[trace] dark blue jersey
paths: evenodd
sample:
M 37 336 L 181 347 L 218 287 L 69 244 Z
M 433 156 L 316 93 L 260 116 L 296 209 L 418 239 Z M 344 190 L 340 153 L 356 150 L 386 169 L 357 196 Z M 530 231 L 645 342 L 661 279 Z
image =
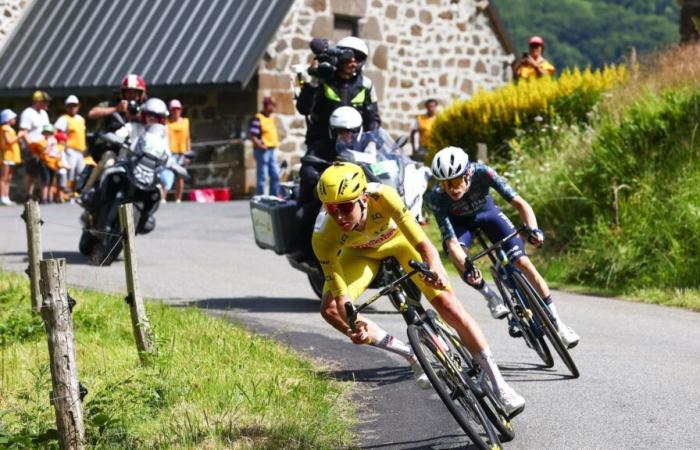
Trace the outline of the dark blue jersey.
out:
M 439 184 L 434 187 L 430 193 L 428 200 L 429 206 L 435 216 L 442 235 L 443 241 L 453 238 L 456 234 L 450 221 L 451 217 L 471 218 L 481 211 L 496 207 L 489 192 L 490 188 L 494 188 L 499 193 L 501 197 L 509 203 L 518 195 L 495 170 L 482 163 L 470 163 L 468 170 L 473 171 L 469 188 L 462 198 L 458 200 L 452 200 Z

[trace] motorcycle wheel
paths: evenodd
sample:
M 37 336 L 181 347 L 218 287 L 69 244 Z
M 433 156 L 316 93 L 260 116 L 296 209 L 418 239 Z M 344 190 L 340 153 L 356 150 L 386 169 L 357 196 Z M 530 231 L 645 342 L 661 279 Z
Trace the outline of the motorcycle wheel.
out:
M 324 278 L 322 274 L 312 273 L 314 274 L 308 274 L 308 279 L 312 289 L 319 299 L 321 299 L 323 295 Z
M 79 245 L 79 249 L 80 253 L 86 256 L 90 256 L 93 252 L 94 247 L 99 243 L 99 240 L 96 238 L 86 230 L 83 230 L 80 238 Z

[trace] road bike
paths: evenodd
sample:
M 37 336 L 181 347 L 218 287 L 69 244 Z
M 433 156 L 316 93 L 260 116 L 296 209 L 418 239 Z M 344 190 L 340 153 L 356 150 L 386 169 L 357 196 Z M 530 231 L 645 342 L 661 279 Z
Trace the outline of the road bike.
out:
M 555 364 L 545 336 L 562 359 L 574 378 L 579 378 L 579 371 L 566 346 L 561 339 L 557 331 L 556 321 L 541 296 L 519 269 L 515 266 L 502 247 L 506 242 L 520 233 L 529 234 L 531 230 L 525 224 L 501 240 L 489 246 L 486 242 L 481 231 L 477 230 L 474 235 L 484 249 L 473 257 L 467 256 L 465 262 L 465 271 L 474 271 L 474 263 L 487 255 L 492 263 L 490 269 L 493 279 L 504 302 L 509 311 L 509 326 L 515 326 L 525 341 L 526 345 L 535 351 L 547 367 L 551 367 Z
M 406 322 L 409 342 L 420 364 L 435 390 L 452 415 L 470 439 L 481 449 L 495 450 L 501 448 L 500 443 L 514 439 L 514 431 L 509 418 L 491 387 L 489 379 L 479 365 L 475 362 L 455 331 L 444 322 L 434 310 L 422 308 L 420 291 L 410 278 L 418 274 L 433 279 L 437 276 L 424 265 L 412 260 L 409 264 L 413 270 L 407 274 L 393 257 L 383 261 L 384 273 L 392 277 L 378 293 L 357 307 L 348 301 L 345 306 L 351 330 L 355 331 L 357 314 L 383 296 L 388 296 L 394 306 L 402 315 Z

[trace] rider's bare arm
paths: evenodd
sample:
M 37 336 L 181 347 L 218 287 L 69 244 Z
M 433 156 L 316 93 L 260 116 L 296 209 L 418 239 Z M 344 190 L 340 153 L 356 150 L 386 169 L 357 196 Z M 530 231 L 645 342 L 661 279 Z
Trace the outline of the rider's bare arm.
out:
M 117 107 L 108 107 L 96 106 L 91 108 L 88 114 L 88 118 L 92 120 L 97 119 L 108 116 L 113 113 L 117 111 Z
M 532 229 L 537 229 L 538 227 L 537 220 L 534 212 L 530 205 L 520 196 L 517 196 L 509 203 L 517 210 L 520 217 L 524 223 L 528 225 Z
M 415 247 L 418 252 L 425 263 L 427 263 L 431 271 L 437 275 L 437 279 L 433 280 L 427 279 L 426 282 L 427 282 L 437 289 L 445 289 L 449 284 L 449 279 L 440 258 L 439 253 L 432 243 L 427 238 L 425 240 L 417 244 Z

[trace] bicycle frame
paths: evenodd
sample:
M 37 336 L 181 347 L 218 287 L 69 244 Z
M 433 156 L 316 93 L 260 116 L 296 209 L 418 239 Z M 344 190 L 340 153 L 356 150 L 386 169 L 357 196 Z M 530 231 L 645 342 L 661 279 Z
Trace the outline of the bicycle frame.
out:
M 447 331 L 451 339 L 459 339 L 450 328 L 443 324 L 435 323 L 442 320 L 437 315 L 429 314 L 422 306 L 420 297 L 416 299 L 406 295 L 411 291 L 404 286 L 415 274 L 421 274 L 427 277 L 435 277 L 433 273 L 429 271 L 425 265 L 414 261 L 408 263 L 414 270 L 404 275 L 400 264 L 391 258 L 384 262 L 389 265 L 388 270 L 398 278 L 390 283 L 376 294 L 356 308 L 349 302 L 345 304 L 346 311 L 351 329 L 355 331 L 355 322 L 357 314 L 385 295 L 389 297 L 393 305 L 403 317 L 407 325 L 421 325 L 428 324 L 427 330 L 434 346 L 438 349 L 443 363 L 451 366 L 455 373 L 461 373 L 461 369 L 454 367 L 454 362 L 446 356 L 447 346 L 437 334 L 435 330 L 440 327 Z M 463 377 L 470 390 L 478 397 L 483 397 L 485 394 L 481 385 L 484 379 L 483 372 L 478 378 L 478 384 L 471 378 L 473 374 Z
M 488 256 L 492 263 L 494 271 L 507 290 L 510 295 L 502 300 L 510 303 L 511 311 L 524 313 L 532 325 L 531 328 L 536 337 L 541 337 L 545 334 L 539 321 L 532 313 L 531 308 L 523 294 L 517 289 L 513 280 L 513 274 L 519 271 L 503 249 L 503 245 L 510 239 L 522 231 L 527 231 L 526 226 L 522 226 L 498 242 L 490 246 L 486 242 L 480 229 L 476 230 L 474 234 L 484 250 L 472 258 L 468 256 L 465 262 L 465 267 L 473 267 L 474 262 L 484 256 Z M 556 322 L 549 309 L 550 308 L 543 308 L 554 325 Z

